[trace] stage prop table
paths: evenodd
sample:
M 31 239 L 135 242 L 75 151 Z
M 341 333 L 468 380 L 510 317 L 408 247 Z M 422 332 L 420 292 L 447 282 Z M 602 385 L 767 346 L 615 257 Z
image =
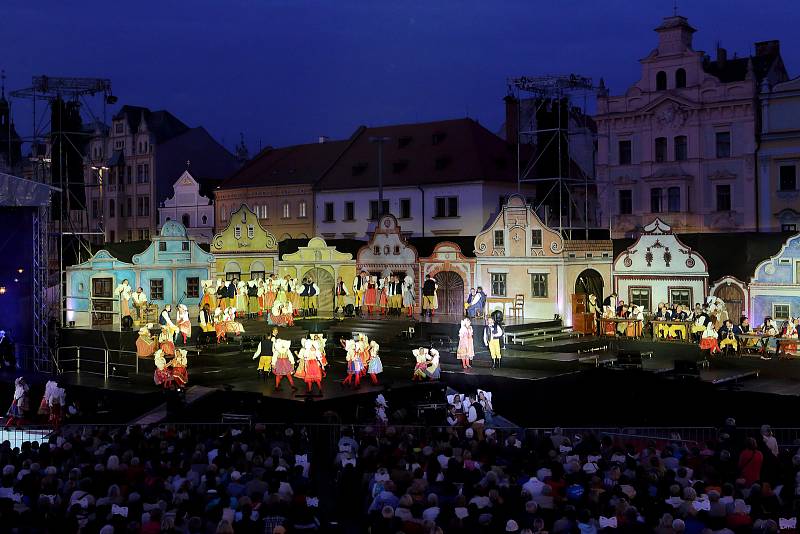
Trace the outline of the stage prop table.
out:
M 798 338 L 785 338 L 777 336 L 754 333 L 752 334 L 741 334 L 737 337 L 740 341 L 740 348 L 749 349 L 755 349 L 762 357 L 766 357 L 768 353 L 773 353 L 779 358 L 792 358 L 797 356 Z
M 668 339 L 677 338 L 685 342 L 691 341 L 689 334 L 692 322 L 688 321 L 656 320 L 652 320 L 653 332 L 654 339 Z
M 514 297 L 505 297 L 491 296 L 486 299 L 487 312 L 490 316 L 495 309 L 499 309 L 503 312 L 504 316 L 508 315 L 508 306 L 513 306 L 515 299 Z M 499 305 L 493 308 L 492 304 Z
M 606 318 L 600 317 L 601 336 L 610 337 L 614 337 L 618 335 L 624 335 L 625 337 L 636 338 L 640 337 L 642 333 L 642 322 L 633 319 L 616 317 L 610 318 Z

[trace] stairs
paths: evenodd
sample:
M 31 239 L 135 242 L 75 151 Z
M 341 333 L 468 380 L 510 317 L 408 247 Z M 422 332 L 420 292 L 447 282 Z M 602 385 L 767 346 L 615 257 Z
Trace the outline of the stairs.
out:
M 565 326 L 560 324 L 549 326 L 521 325 L 520 327 L 512 329 L 512 327 L 507 328 L 505 334 L 505 340 L 506 344 L 520 345 L 540 343 L 545 342 L 551 342 L 576 338 L 583 335 L 573 331 L 572 326 Z

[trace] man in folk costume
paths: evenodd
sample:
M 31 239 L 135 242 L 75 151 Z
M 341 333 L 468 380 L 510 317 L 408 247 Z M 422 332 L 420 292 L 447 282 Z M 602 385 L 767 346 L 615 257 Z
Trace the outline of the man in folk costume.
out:
M 235 278 L 226 282 L 226 287 L 227 305 L 225 309 L 233 307 L 234 309 L 237 305 L 237 286 L 238 282 Z
M 465 369 L 472 368 L 471 363 L 474 357 L 473 329 L 469 318 L 466 318 L 461 321 L 461 325 L 459 331 L 459 342 L 457 350 L 457 356 L 462 362 L 462 367 Z
M 132 294 L 132 300 L 134 308 L 136 312 L 137 319 L 142 321 L 145 319 L 147 306 L 147 298 L 144 292 L 142 287 L 138 287 L 135 293 Z
M 29 387 L 23 377 L 18 377 L 15 381 L 15 387 L 11 405 L 8 411 L 5 426 L 7 428 L 13 424 L 19 427 L 23 424 L 25 415 L 29 407 L 28 395 Z
M 126 278 L 115 290 L 115 295 L 119 295 L 120 301 L 120 320 L 127 316 L 131 316 L 130 309 L 130 302 L 132 295 L 132 288 Z
M 178 331 L 177 327 L 172 320 L 171 316 L 172 308 L 171 304 L 167 304 L 160 314 L 159 319 L 159 325 L 161 326 L 162 332 L 166 332 L 169 337 L 173 339 Z
M 333 312 L 334 316 L 336 316 L 340 307 L 344 315 L 346 304 L 346 297 L 348 296 L 348 292 L 346 286 L 343 281 L 341 275 L 337 280 L 333 290 L 334 296 L 334 308 Z
M 304 303 L 304 311 L 309 318 L 317 315 L 318 298 L 319 288 L 310 275 L 305 280 L 303 285 Z
M 361 308 L 363 304 L 364 296 L 369 281 L 369 277 L 366 270 L 362 270 L 359 275 L 354 278 L 352 287 L 354 295 L 354 306 L 356 315 L 361 316 Z
M 177 307 L 176 320 L 177 318 L 176 324 L 178 328 L 178 332 L 182 335 L 184 346 L 187 343 L 187 339 L 191 337 L 191 324 L 187 306 L 183 304 L 179 304 Z M 177 339 L 177 332 L 176 337 Z
M 188 364 L 187 351 L 182 349 L 176 349 L 176 353 L 174 358 L 171 363 L 173 380 L 177 387 L 185 387 L 188 383 L 189 378 L 188 373 Z
M 278 328 L 273 328 L 270 336 L 262 338 L 258 345 L 256 352 L 254 353 L 253 360 L 258 359 L 258 366 L 257 368 L 259 376 L 265 380 L 271 368 L 274 350 L 274 344 L 278 337 Z
M 138 337 L 136 341 L 137 357 L 144 358 L 150 358 L 158 348 L 158 341 L 151 335 L 150 328 L 152 325 L 148 324 L 148 325 L 141 327 L 138 332 Z
M 321 395 L 322 393 L 321 381 L 324 375 L 319 342 L 309 339 L 304 356 L 304 380 L 306 385 L 307 393 L 311 395 L 313 387 L 315 383 Z
M 394 274 L 393 279 L 393 290 L 392 295 L 393 299 L 391 305 L 393 315 L 400 316 L 402 311 L 403 305 L 403 289 L 404 285 L 399 276 Z
M 363 363 L 360 356 L 356 351 L 356 341 L 352 339 L 346 340 L 342 339 L 341 342 L 346 352 L 347 372 L 347 377 L 343 380 L 342 385 L 353 385 L 354 389 L 360 387 L 361 374 L 363 370 Z
M 490 355 L 492 359 L 492 369 L 499 368 L 501 360 L 501 350 L 500 343 L 503 336 L 503 330 L 500 325 L 496 324 L 493 318 L 489 317 L 484 332 L 484 343 L 489 349 Z
M 167 363 L 162 350 L 158 350 L 154 355 L 154 362 L 155 366 L 154 375 L 154 383 L 164 389 L 170 389 L 173 384 L 173 378 L 171 370 L 169 368 L 169 364 Z
M 404 279 L 402 285 L 402 305 L 406 308 L 407 314 L 409 318 L 413 316 L 414 301 L 414 284 L 412 276 L 407 275 Z
M 258 302 L 258 283 L 261 279 L 256 280 L 251 280 L 247 282 L 248 307 L 247 306 L 248 317 L 252 319 L 256 317 L 258 313 L 259 309 Z
M 465 309 L 467 318 L 473 318 L 477 317 L 480 311 L 482 311 L 482 304 L 481 297 L 477 290 L 473 288 L 470 292 L 465 303 Z
M 412 380 L 415 381 L 423 380 L 427 377 L 428 355 L 427 349 L 421 347 L 417 349 L 412 350 L 412 353 L 415 359 L 415 365 Z
M 202 332 L 206 333 L 214 331 L 214 318 L 211 312 L 210 308 L 208 304 L 204 304 L 201 309 L 198 319 Z
M 428 273 L 424 282 L 422 290 L 423 300 L 423 316 L 427 315 L 433 318 L 434 310 L 438 309 L 438 302 L 437 295 L 438 285 L 434 278 L 432 278 Z
M 287 378 L 293 391 L 296 391 L 292 374 L 294 370 L 294 358 L 291 352 L 289 340 L 276 339 L 273 343 L 273 352 L 272 369 L 275 376 L 275 391 L 280 391 L 280 382 L 285 377 Z
M 379 355 L 380 345 L 374 341 L 370 341 L 368 348 L 370 356 L 367 368 L 367 373 L 370 377 L 371 380 L 374 385 L 378 385 L 378 380 L 377 375 L 383 372 L 382 362 Z
M 222 309 L 225 309 L 227 306 L 227 286 L 221 278 L 218 278 L 216 286 L 216 294 L 217 306 Z

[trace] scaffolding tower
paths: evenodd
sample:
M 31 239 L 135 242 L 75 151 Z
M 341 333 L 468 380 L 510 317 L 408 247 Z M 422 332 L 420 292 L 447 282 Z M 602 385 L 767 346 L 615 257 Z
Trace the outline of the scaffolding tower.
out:
M 508 140 L 516 144 L 518 186 L 520 191 L 526 183 L 535 187 L 534 208 L 548 226 L 558 230 L 563 237 L 571 239 L 575 231 L 588 239 L 590 228 L 597 227 L 595 203 L 594 157 L 596 142 L 596 129 L 588 109 L 594 102 L 599 87 L 595 87 L 591 79 L 580 75 L 570 74 L 510 78 L 508 82 L 507 111 L 507 122 L 516 120 Z

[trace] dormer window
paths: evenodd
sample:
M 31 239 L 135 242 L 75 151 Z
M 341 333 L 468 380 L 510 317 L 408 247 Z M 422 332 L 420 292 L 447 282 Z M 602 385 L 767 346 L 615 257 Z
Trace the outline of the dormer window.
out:
M 234 236 L 236 240 L 240 240 L 241 238 L 242 233 L 241 230 L 241 226 L 237 225 L 234 229 Z

